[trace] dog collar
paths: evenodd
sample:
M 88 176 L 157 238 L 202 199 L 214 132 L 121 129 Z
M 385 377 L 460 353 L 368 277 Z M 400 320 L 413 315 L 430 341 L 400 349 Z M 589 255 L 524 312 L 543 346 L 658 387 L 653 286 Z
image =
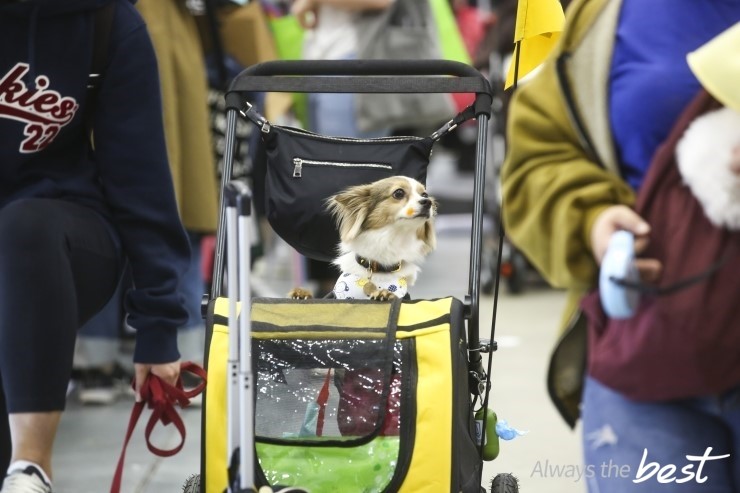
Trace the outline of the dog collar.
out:
M 402 265 L 402 261 L 395 264 L 389 265 L 385 265 L 381 264 L 376 261 L 369 260 L 357 254 L 355 258 L 358 264 L 367 269 L 372 273 L 380 272 L 381 273 L 393 273 L 397 272 L 401 269 Z

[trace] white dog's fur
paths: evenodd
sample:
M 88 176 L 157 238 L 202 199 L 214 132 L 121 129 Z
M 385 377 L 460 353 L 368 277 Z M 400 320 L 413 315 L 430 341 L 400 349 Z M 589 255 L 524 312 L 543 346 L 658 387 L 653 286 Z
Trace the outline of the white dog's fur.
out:
M 367 277 L 368 269 L 357 262 L 356 257 L 360 256 L 387 266 L 401 263 L 400 269 L 392 273 L 374 272 L 371 279 L 379 284 L 404 277 L 409 287 L 414 284 L 422 261 L 437 246 L 433 223 L 437 206 L 433 198 L 428 196 L 422 184 L 410 178 L 401 176 L 383 179 L 370 184 L 350 188 L 330 198 L 329 207 L 338 221 L 340 236 L 339 254 L 334 263 L 345 273 Z
M 706 215 L 712 224 L 732 230 L 740 230 L 740 176 L 732 172 L 730 166 L 732 149 L 740 145 L 740 113 L 728 108 L 723 108 L 700 116 L 690 125 L 677 145 L 676 156 L 678 167 L 684 181 L 703 208 Z

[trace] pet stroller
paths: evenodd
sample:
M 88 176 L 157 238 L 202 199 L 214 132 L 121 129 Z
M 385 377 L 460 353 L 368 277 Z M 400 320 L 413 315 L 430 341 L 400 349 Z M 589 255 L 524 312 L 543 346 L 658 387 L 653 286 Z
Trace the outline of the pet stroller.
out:
M 288 491 L 331 492 L 481 492 L 483 458 L 495 458 L 499 438 L 485 432 L 495 415 L 487 410 L 491 362 L 484 370 L 482 354 L 495 351 L 492 323 L 490 341 L 479 338 L 479 311 L 482 231 L 487 125 L 491 110 L 491 87 L 486 78 L 470 66 L 455 62 L 434 60 L 350 60 L 342 61 L 283 61 L 262 63 L 246 69 L 233 82 L 227 94 L 227 130 L 221 211 L 211 296 L 206 300 L 207 338 L 205 361 L 210 376 L 202 412 L 202 470 L 185 484 L 186 493 L 254 492 L 257 487 L 270 486 Z M 243 184 L 229 181 L 234 144 L 234 129 L 239 116 L 252 121 L 261 132 L 268 163 L 264 186 L 266 215 L 276 233 L 307 257 L 328 261 L 335 253 L 339 235 L 323 200 L 348 186 L 367 183 L 392 175 L 406 175 L 424 183 L 434 142 L 466 120 L 477 119 L 478 135 L 468 296 L 463 301 L 455 299 L 374 301 L 325 299 L 305 300 L 251 298 L 249 283 L 249 234 L 250 194 Z M 282 92 L 409 93 L 476 93 L 475 103 L 449 121 L 429 137 L 344 138 L 319 135 L 299 129 L 270 124 L 245 98 L 245 94 L 274 91 Z M 508 474 L 498 474 L 491 485 L 492 493 L 516 493 L 516 480 Z M 223 298 L 223 279 L 228 280 Z

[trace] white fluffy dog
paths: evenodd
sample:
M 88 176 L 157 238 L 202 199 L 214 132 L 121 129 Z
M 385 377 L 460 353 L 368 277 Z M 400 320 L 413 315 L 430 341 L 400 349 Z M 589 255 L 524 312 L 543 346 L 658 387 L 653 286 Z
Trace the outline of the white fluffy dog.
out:
M 722 108 L 697 117 L 690 125 L 677 145 L 676 156 L 678 167 L 684 181 L 703 208 L 710 222 L 718 227 L 733 230 L 740 230 L 740 113 L 729 108 Z

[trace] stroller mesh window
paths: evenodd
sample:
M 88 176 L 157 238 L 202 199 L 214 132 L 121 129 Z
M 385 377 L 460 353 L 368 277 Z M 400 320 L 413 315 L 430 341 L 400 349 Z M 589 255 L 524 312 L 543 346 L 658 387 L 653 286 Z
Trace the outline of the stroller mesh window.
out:
M 268 483 L 289 486 L 299 485 L 312 491 L 336 491 L 339 483 L 345 492 L 383 491 L 393 478 L 399 461 L 402 383 L 401 357 L 403 344 L 397 341 L 389 361 L 387 340 L 364 339 L 360 340 L 291 340 L 261 341 L 257 344 L 259 357 L 258 367 L 256 416 L 257 452 L 260 467 Z
M 374 435 L 398 435 L 400 420 L 401 378 L 400 343 L 396 343 L 393 354 L 388 354 L 388 340 L 378 339 L 334 340 L 314 340 L 292 339 L 261 341 L 256 343 L 257 372 L 256 435 L 260 441 L 303 442 L 366 441 Z
M 412 349 L 408 341 L 396 340 L 396 327 L 401 304 L 359 300 L 340 302 L 336 300 L 311 300 L 300 303 L 266 300 L 252 304 L 252 360 L 255 377 L 255 427 L 257 458 L 265 480 L 272 485 L 299 486 L 314 491 L 335 491 L 339 483 L 343 492 L 383 491 L 396 477 L 399 461 L 406 447 L 400 438 L 414 419 L 407 415 L 401 398 L 411 394 L 409 377 L 416 374 L 411 366 Z

